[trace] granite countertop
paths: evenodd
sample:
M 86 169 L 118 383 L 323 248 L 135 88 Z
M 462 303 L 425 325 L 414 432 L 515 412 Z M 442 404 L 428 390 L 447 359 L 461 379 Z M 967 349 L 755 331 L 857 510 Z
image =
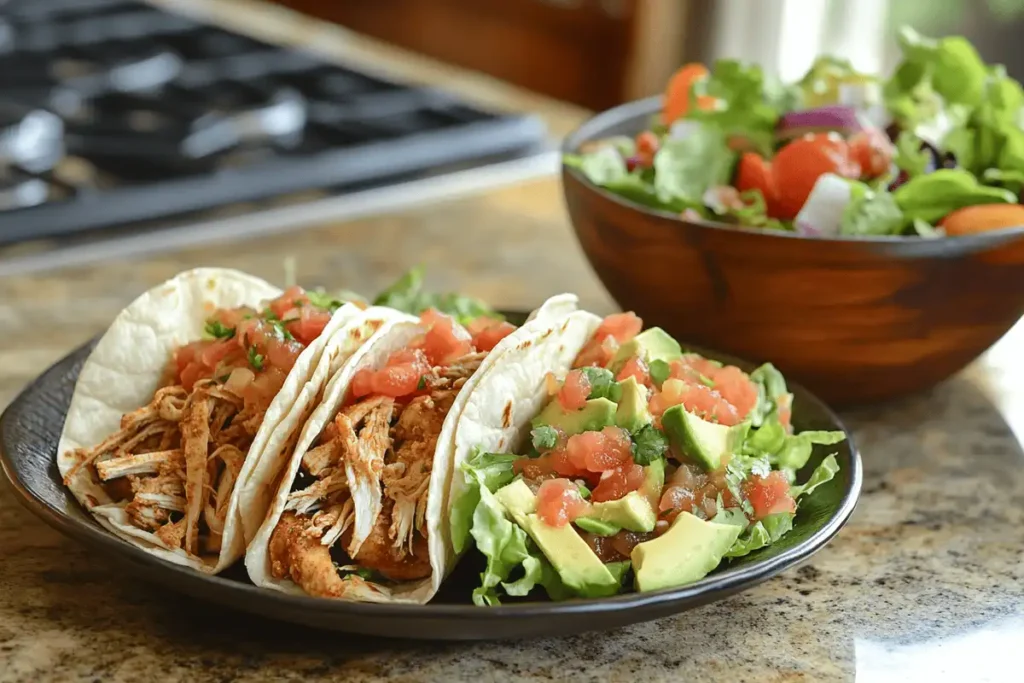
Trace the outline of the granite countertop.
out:
M 121 571 L 116 564 L 51 530 L 20 506 L 6 484 L 0 491 L 0 681 L 320 681 L 595 680 L 806 681 L 1017 680 L 1014 646 L 1024 642 L 1024 393 L 1023 329 L 1019 326 L 982 359 L 946 383 L 913 398 L 845 414 L 864 456 L 865 484 L 855 517 L 832 543 L 804 565 L 732 598 L 673 617 L 608 633 L 504 643 L 394 642 L 312 631 L 219 610 L 158 589 Z M 350 288 L 372 294 L 415 262 L 426 265 L 431 288 L 464 290 L 502 307 L 528 308 L 557 291 L 577 291 L 584 307 L 603 314 L 615 306 L 587 265 L 564 214 L 557 179 L 546 179 L 375 218 L 330 222 L 297 232 L 0 280 L 0 407 L 50 364 L 98 332 L 138 293 L 184 269 L 201 265 L 236 267 L 281 282 L 286 257 L 294 256 L 299 284 Z

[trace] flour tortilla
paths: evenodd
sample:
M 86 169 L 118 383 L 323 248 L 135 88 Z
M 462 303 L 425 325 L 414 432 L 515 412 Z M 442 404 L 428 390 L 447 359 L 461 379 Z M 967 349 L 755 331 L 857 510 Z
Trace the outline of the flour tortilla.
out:
M 117 316 L 83 365 L 70 404 L 58 448 L 57 460 L 60 473 L 65 476 L 76 463 L 69 455 L 77 448 L 94 446 L 119 429 L 122 415 L 147 405 L 158 388 L 175 348 L 202 338 L 207 318 L 216 310 L 258 305 L 283 293 L 268 282 L 233 269 L 200 268 L 184 272 L 141 295 Z M 247 454 L 231 497 L 219 557 L 199 559 L 180 548 L 168 548 L 152 533 L 132 526 L 122 506 L 114 502 L 86 467 L 79 468 L 66 485 L 103 527 L 130 543 L 165 560 L 207 573 L 217 573 L 234 562 L 244 552 L 244 538 L 240 532 L 238 494 L 264 452 L 270 460 L 281 460 L 284 443 L 297 426 L 291 423 L 302 410 L 296 405 L 316 400 L 307 387 L 329 338 L 362 312 L 358 307 L 346 303 L 332 317 L 321 336 L 302 351 L 278 394 L 273 400 Z M 251 515 L 262 516 L 264 511 L 247 511 Z
M 484 376 L 464 406 L 452 447 L 451 464 L 452 472 L 448 510 L 452 509 L 469 488 L 466 479 L 460 475 L 461 468 L 475 450 L 491 453 L 519 452 L 530 430 L 530 422 L 550 399 L 545 378 L 549 372 L 561 379 L 569 372 L 576 357 L 601 323 L 601 317 L 580 309 L 564 317 L 553 327 L 535 328 L 532 334 L 524 337 L 501 358 L 500 370 Z M 467 548 L 469 539 L 467 529 L 462 532 L 463 538 L 451 539 L 449 562 L 455 562 L 455 547 Z M 450 515 L 444 521 L 449 534 L 460 533 L 451 526 Z
M 505 357 L 525 340 L 553 330 L 577 308 L 578 299 L 574 294 L 563 294 L 552 297 L 532 313 L 526 323 L 496 345 L 461 389 L 443 423 L 434 456 L 428 492 L 426 523 L 428 531 L 428 551 L 432 572 L 429 578 L 388 587 L 353 577 L 351 591 L 342 599 L 371 602 L 424 604 L 432 598 L 453 565 L 454 556 L 451 545 L 447 520 L 452 471 L 452 451 L 460 425 L 463 409 L 476 393 L 478 385 L 491 375 L 505 371 Z M 412 322 L 397 322 L 380 329 L 327 384 L 322 401 L 303 428 L 279 487 L 273 504 L 259 530 L 246 551 L 245 564 L 251 580 L 258 586 L 304 596 L 304 591 L 289 579 L 275 579 L 270 572 L 269 541 L 283 512 L 303 455 L 339 410 L 354 375 L 362 368 L 380 368 L 392 353 L 403 348 L 424 331 L 420 325 Z M 361 509 L 357 504 L 357 521 Z

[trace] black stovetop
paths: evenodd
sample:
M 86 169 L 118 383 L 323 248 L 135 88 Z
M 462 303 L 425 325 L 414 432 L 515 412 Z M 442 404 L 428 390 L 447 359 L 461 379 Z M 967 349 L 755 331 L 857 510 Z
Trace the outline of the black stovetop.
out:
M 533 154 L 545 145 L 545 128 L 537 118 L 486 112 L 437 89 L 406 85 L 321 60 L 310 53 L 268 44 L 142 4 L 115 0 L 0 0 L 0 243 L 69 235 L 171 217 L 239 202 L 255 202 L 305 190 L 325 190 L 337 194 L 384 185 L 421 174 L 431 175 Z

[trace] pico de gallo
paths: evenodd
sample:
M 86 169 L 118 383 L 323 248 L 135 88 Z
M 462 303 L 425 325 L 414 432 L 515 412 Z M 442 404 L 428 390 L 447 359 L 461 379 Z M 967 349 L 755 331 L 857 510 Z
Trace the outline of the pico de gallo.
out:
M 904 59 L 889 78 L 859 73 L 848 61 L 829 56 L 818 57 L 805 76 L 795 83 L 771 82 L 756 65 L 721 59 L 710 70 L 702 64 L 686 64 L 671 78 L 665 90 L 662 108 L 649 127 L 634 137 L 622 136 L 589 142 L 563 160 L 594 183 L 630 201 L 690 218 L 825 237 L 904 236 L 955 236 L 1024 225 L 1024 207 L 1020 203 L 1024 177 L 1024 88 L 1000 66 L 985 64 L 973 46 L 963 37 L 927 38 L 906 27 L 898 35 Z
M 642 592 L 697 582 L 720 564 L 773 544 L 792 529 L 801 500 L 839 472 L 835 453 L 818 458 L 812 472 L 806 474 L 816 444 L 831 445 L 846 439 L 842 431 L 795 431 L 792 422 L 792 397 L 781 374 L 769 363 L 751 372 L 686 351 L 660 327 L 643 330 L 642 319 L 630 312 L 605 317 L 564 377 L 545 376 L 548 401 L 531 423 L 528 447 L 518 455 L 475 451 L 460 472 L 475 493 L 453 502 L 452 528 L 465 525 L 488 562 L 473 600 L 480 605 L 499 604 L 503 596 L 522 596 L 541 584 L 552 599 L 610 596 L 632 588 Z

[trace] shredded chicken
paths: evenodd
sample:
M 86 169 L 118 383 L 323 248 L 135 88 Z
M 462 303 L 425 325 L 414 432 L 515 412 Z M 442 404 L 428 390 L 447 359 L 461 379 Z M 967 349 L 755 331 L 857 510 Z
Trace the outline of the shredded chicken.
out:
M 417 396 L 403 406 L 384 396 L 370 397 L 343 409 L 325 429 L 318 442 L 302 456 L 302 469 L 316 480 L 291 494 L 269 544 L 273 576 L 292 579 L 311 595 L 335 597 L 343 595 L 352 581 L 363 581 L 353 574 L 342 578 L 329 550 L 340 542 L 354 566 L 375 571 L 386 579 L 397 581 L 417 580 L 431 575 L 426 518 L 429 486 L 438 437 L 458 392 L 487 355 L 475 352 L 443 367 L 434 367 L 423 381 L 430 394 Z
M 259 425 L 245 422 L 250 419 L 243 414 L 243 399 L 211 380 L 205 380 L 197 383 L 190 395 L 182 386 L 167 386 L 158 390 L 150 404 L 122 417 L 120 430 L 92 449 L 80 449 L 75 453 L 76 463 L 65 478 L 67 482 L 83 467 L 87 467 L 115 502 L 122 505 L 132 524 L 153 533 L 167 548 L 180 548 L 195 556 L 219 551 L 227 514 L 227 507 L 249 446 Z

